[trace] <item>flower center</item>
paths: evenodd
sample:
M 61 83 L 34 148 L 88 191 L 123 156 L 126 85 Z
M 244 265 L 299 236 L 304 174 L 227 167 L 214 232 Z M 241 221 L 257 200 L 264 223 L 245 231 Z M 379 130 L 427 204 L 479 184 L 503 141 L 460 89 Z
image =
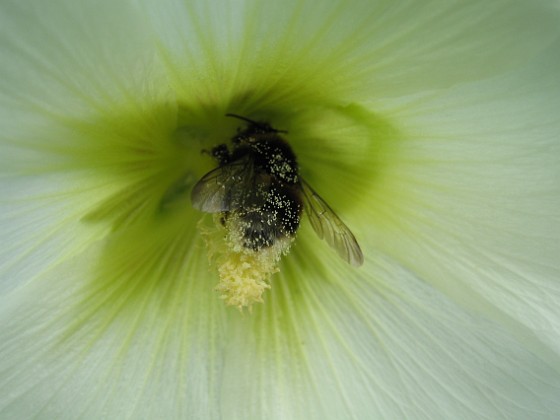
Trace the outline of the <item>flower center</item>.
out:
M 211 276 L 219 277 L 217 291 L 228 305 L 248 307 L 264 298 L 273 276 L 288 259 L 282 257 L 289 253 L 314 252 L 318 258 L 296 257 L 293 262 L 321 261 L 322 255 L 337 258 L 329 249 L 329 245 L 351 264 L 358 266 L 362 258 L 352 249 L 344 255 L 321 220 L 310 219 L 302 189 L 308 184 L 313 186 L 311 201 L 320 213 L 331 207 L 360 241 L 355 221 L 348 217 L 360 203 L 360 194 L 371 194 L 371 183 L 376 174 L 376 154 L 392 136 L 390 126 L 357 106 L 293 108 L 284 114 L 277 109 L 264 109 L 260 112 L 238 111 L 257 122 L 263 121 L 276 131 L 263 133 L 263 126 L 250 129 L 250 123 L 225 116 L 227 110 L 198 114 L 166 109 L 159 118 L 166 123 L 124 133 L 120 142 L 106 140 L 106 146 L 96 154 L 92 153 L 92 166 L 107 179 L 111 189 L 91 212 L 83 217 L 84 222 L 105 224 L 111 233 L 98 262 L 99 271 L 92 280 L 93 290 L 130 289 L 139 299 L 158 290 L 170 290 L 165 296 L 175 296 L 171 291 L 200 285 L 212 290 Z M 237 168 L 216 179 L 215 185 L 228 191 L 228 195 L 203 196 L 208 209 L 194 208 L 191 196 L 196 183 L 213 171 L 229 165 Z M 211 266 L 209 276 L 198 271 L 204 251 L 208 254 Z M 315 239 L 307 220 L 314 228 L 323 226 L 323 243 L 312 243 Z M 91 144 L 96 146 L 106 137 L 94 136 Z M 252 147 L 253 156 L 248 160 L 246 149 Z M 108 158 L 115 161 L 114 165 L 102 164 Z M 307 234 L 294 237 L 300 229 Z M 128 275 L 117 277 L 124 269 Z M 294 241 L 302 243 L 293 248 Z M 134 129 L 137 124 L 125 125 Z
M 280 258 L 288 253 L 299 226 L 304 208 L 316 233 L 338 252 L 339 256 L 352 265 L 359 266 L 363 260 L 362 252 L 355 237 L 351 231 L 332 209 L 299 175 L 299 166 L 295 154 L 283 135 L 288 135 L 288 131 L 275 129 L 270 123 L 232 114 L 228 116 L 244 120 L 245 127 L 238 128 L 230 143 L 223 143 L 203 151 L 215 159 L 217 166 L 205 174 L 193 187 L 191 197 L 193 206 L 203 212 L 214 214 L 215 230 L 203 227 L 202 231 L 212 264 L 217 266 L 220 281 L 216 289 L 227 304 L 242 308 L 262 301 L 263 292 L 270 287 L 270 277 L 277 271 Z

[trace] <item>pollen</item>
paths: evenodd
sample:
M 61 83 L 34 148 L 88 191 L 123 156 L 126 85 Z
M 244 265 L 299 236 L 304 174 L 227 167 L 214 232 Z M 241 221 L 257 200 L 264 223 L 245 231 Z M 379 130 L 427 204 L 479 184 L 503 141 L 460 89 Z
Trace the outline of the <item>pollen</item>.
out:
M 226 222 L 218 216 L 214 217 L 215 229 L 203 228 L 202 233 L 207 246 L 210 263 L 218 269 L 219 281 L 214 289 L 224 301 L 227 306 L 234 306 L 241 310 L 245 308 L 251 308 L 254 303 L 263 303 L 263 295 L 266 290 L 271 288 L 271 278 L 273 274 L 279 271 L 278 265 L 281 257 L 289 252 L 293 238 L 285 237 L 276 240 L 272 245 L 255 250 L 244 246 L 244 239 L 241 233 L 243 226 L 235 216 L 231 214 Z
M 235 306 L 242 310 L 245 307 L 251 307 L 252 304 L 263 301 L 262 295 L 266 289 L 270 288 L 269 277 L 277 270 L 276 264 L 263 261 L 256 252 L 246 253 L 231 252 L 222 262 L 219 266 L 218 270 L 220 281 L 215 289 L 228 306 Z

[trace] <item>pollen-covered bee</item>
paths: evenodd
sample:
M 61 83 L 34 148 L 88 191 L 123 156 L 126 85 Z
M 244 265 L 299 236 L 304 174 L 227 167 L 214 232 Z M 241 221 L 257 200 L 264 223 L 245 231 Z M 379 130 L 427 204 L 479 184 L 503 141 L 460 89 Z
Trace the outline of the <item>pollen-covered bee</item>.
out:
M 360 266 L 363 262 L 363 254 L 353 234 L 328 205 L 300 176 L 296 157 L 290 146 L 279 134 L 285 131 L 275 129 L 267 123 L 254 121 L 235 114 L 226 115 L 246 121 L 249 125 L 233 137 L 231 152 L 226 144 L 217 145 L 210 152 L 220 165 L 202 177 L 193 188 L 191 196 L 192 203 L 195 208 L 207 213 L 221 213 L 223 224 L 229 220 L 235 220 L 235 226 L 239 228 L 243 247 L 256 251 L 272 246 L 279 240 L 293 238 L 299 226 L 304 208 L 316 233 L 338 252 L 341 257 L 353 266 Z

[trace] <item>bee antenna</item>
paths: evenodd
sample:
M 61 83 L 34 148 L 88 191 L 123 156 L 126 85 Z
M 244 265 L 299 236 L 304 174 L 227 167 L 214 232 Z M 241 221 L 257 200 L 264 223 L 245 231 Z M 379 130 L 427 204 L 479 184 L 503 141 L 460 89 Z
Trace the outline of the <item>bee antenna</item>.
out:
M 285 130 L 278 130 L 271 127 L 266 123 L 259 122 L 255 121 L 243 116 L 236 114 L 230 113 L 226 113 L 225 116 L 239 119 L 248 122 L 248 123 L 262 127 L 266 127 L 266 128 L 278 133 L 287 133 L 287 131 Z
M 228 113 L 224 116 L 236 118 L 250 123 L 252 124 L 259 125 L 259 123 L 246 117 L 236 114 L 230 113 Z

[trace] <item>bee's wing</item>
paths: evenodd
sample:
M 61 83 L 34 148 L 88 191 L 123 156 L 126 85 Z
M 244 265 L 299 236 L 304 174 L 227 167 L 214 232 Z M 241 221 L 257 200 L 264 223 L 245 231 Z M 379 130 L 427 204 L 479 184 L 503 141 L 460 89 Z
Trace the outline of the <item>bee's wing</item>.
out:
M 240 208 L 261 207 L 264 203 L 268 195 L 269 182 L 256 174 L 253 161 L 249 156 L 246 156 L 210 171 L 199 180 L 192 189 L 191 196 L 193 207 L 206 213 L 216 213 L 234 210 Z
M 322 198 L 303 180 L 301 180 L 302 189 L 305 200 L 305 209 L 314 230 L 320 238 L 326 240 L 327 243 L 336 250 L 340 257 L 352 265 L 357 267 L 362 265 L 364 260 L 362 251 L 353 234 L 349 229 Z

